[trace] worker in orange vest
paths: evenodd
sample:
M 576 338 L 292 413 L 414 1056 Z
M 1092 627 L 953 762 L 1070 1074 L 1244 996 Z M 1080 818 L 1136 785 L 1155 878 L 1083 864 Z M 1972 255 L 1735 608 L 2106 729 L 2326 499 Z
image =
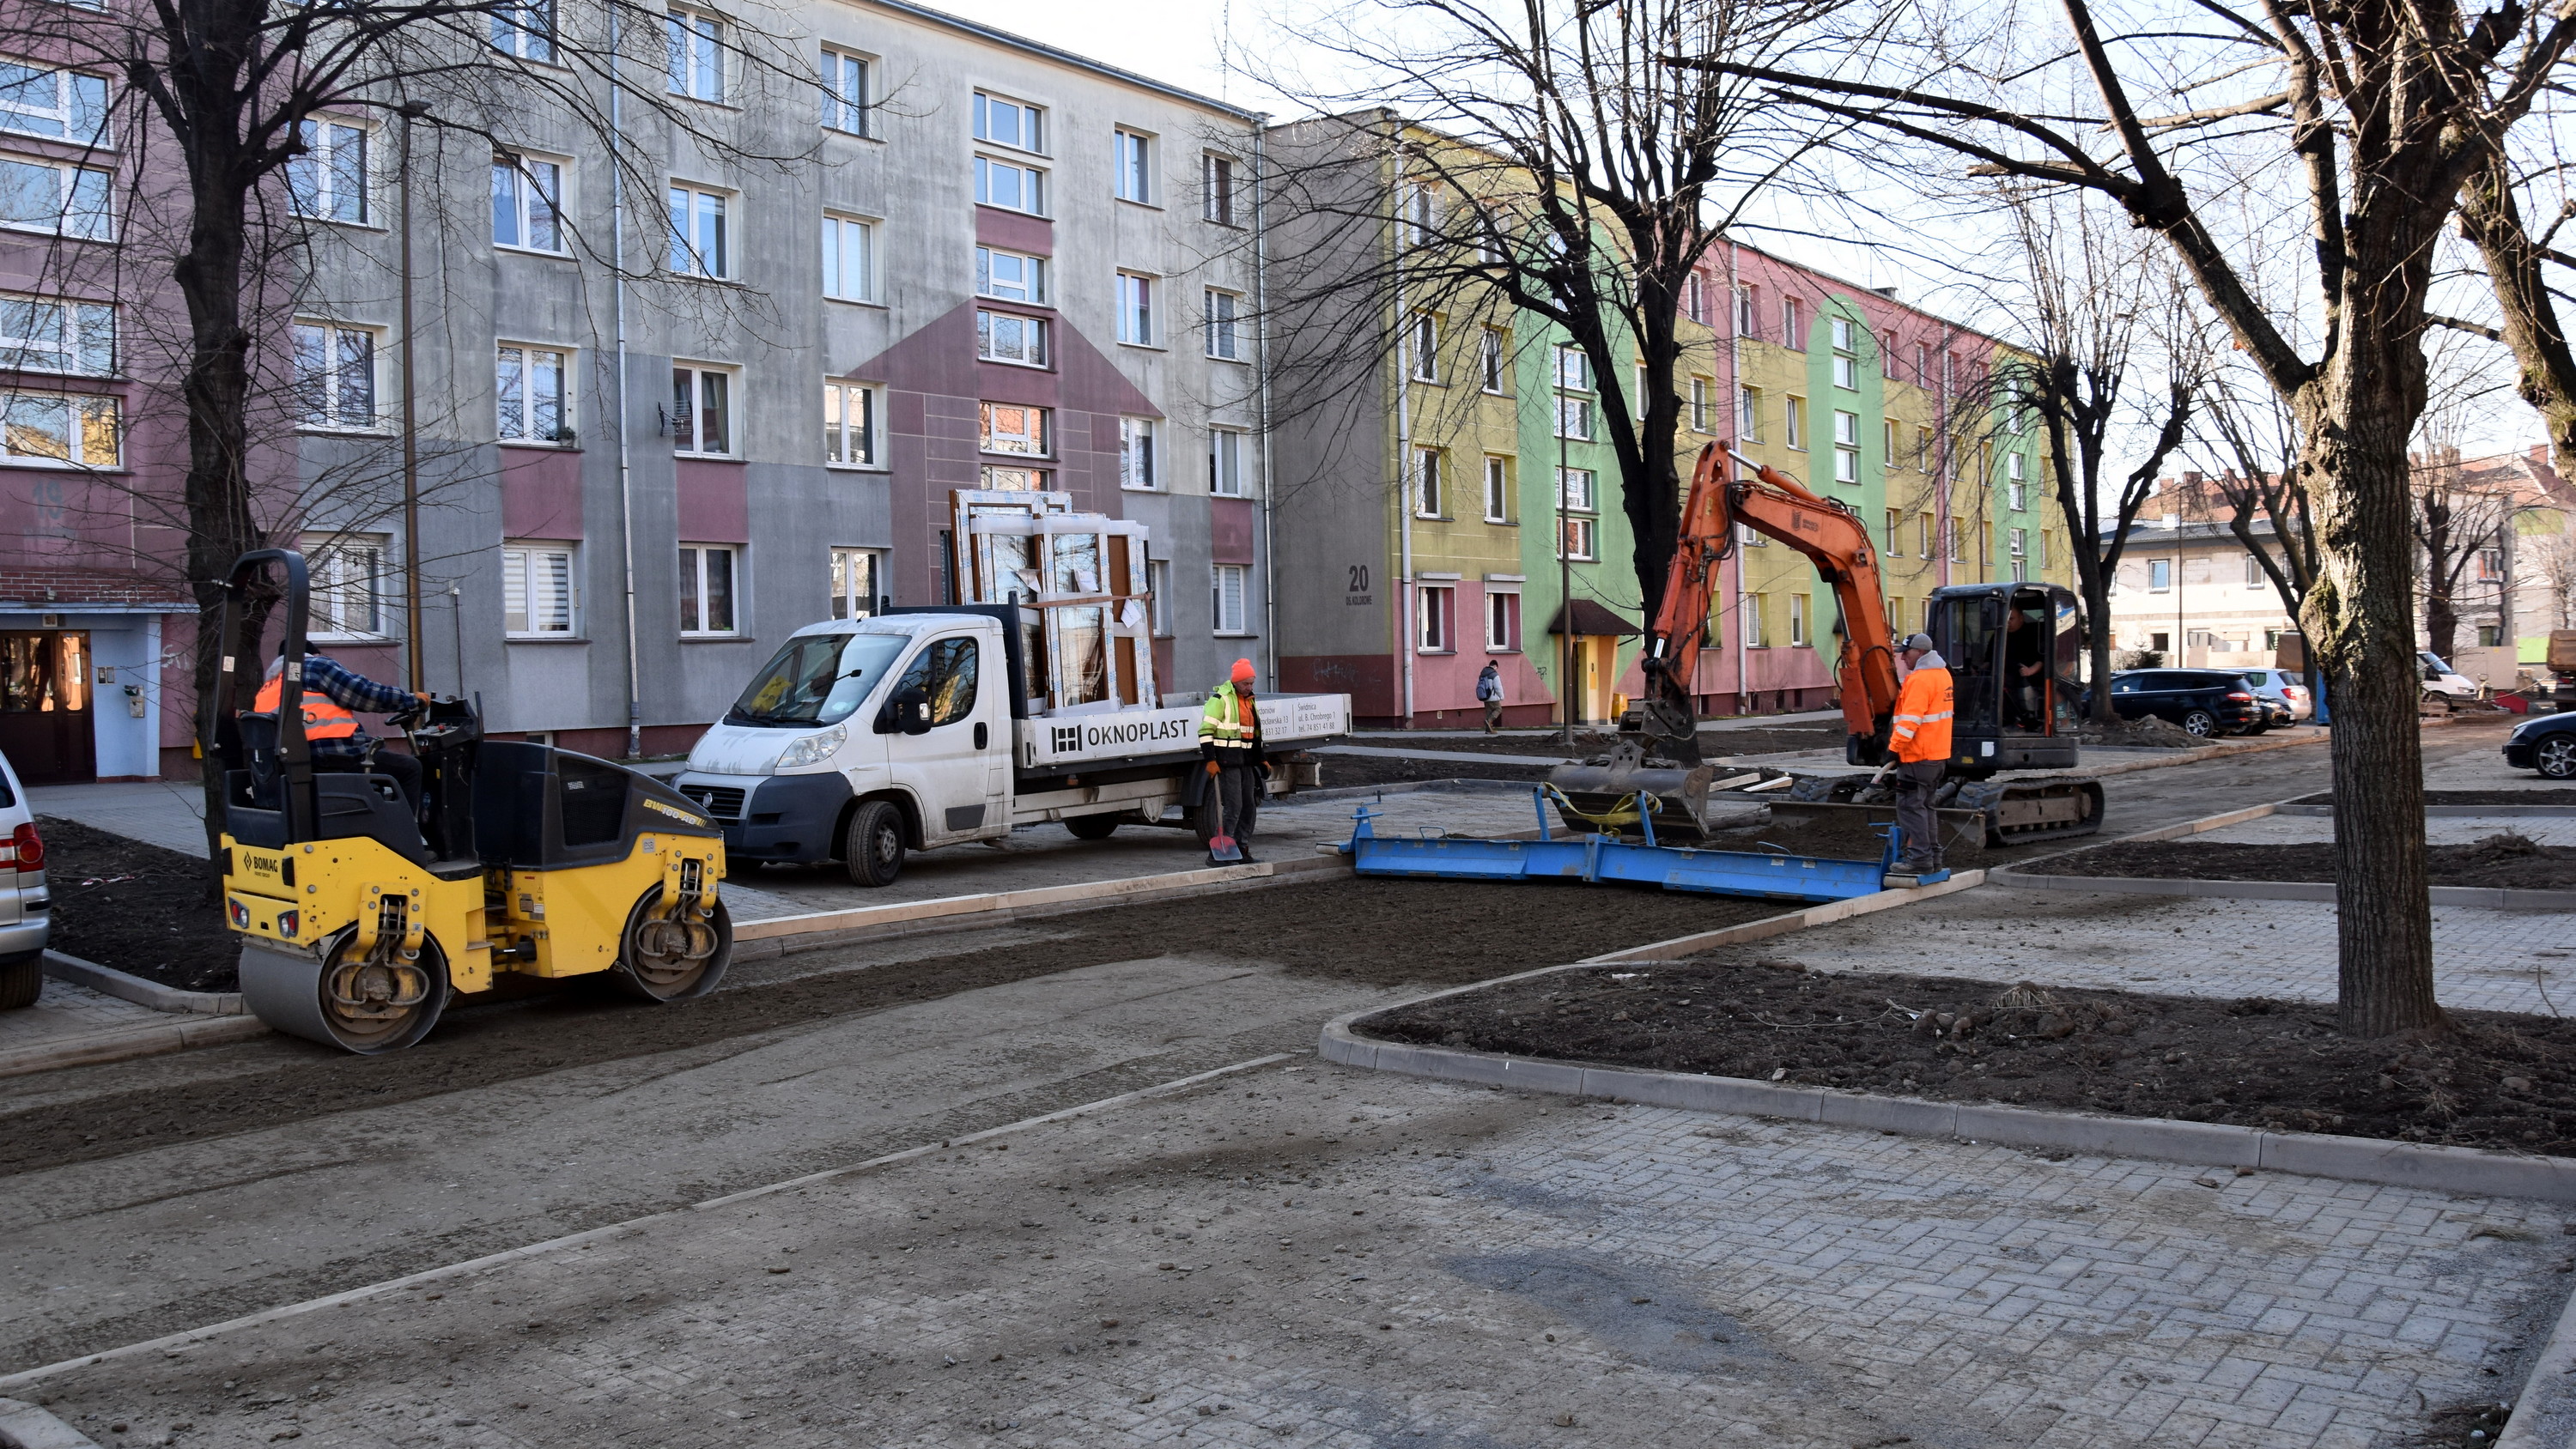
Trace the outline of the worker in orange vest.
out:
M 416 814 L 421 801 L 423 774 L 420 762 L 411 755 L 376 751 L 377 741 L 368 734 L 354 712 L 393 713 L 429 703 L 430 695 L 397 689 L 360 675 L 318 652 L 306 653 L 299 709 L 313 769 L 380 774 L 392 778 Z M 282 700 L 282 657 L 270 661 L 265 682 L 254 699 L 254 711 L 274 715 Z
M 1898 655 L 1905 669 L 1893 717 L 1889 745 L 1894 757 L 1896 817 L 1903 836 L 1903 855 L 1896 869 L 1901 873 L 1917 874 L 1943 869 L 1943 851 L 1931 798 L 1942 779 L 1951 750 L 1954 691 L 1951 673 L 1928 635 L 1916 633 L 1905 640 Z

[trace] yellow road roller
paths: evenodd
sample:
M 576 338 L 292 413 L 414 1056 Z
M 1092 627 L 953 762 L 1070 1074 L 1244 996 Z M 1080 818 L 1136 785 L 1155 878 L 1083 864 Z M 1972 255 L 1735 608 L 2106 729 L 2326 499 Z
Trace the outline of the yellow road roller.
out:
M 477 710 L 464 700 L 437 700 L 396 718 L 423 769 L 417 810 L 393 778 L 355 760 L 316 762 L 307 739 L 304 676 L 310 586 L 304 558 L 289 550 L 245 553 L 228 578 L 211 764 L 224 771 L 223 899 L 229 928 L 241 937 L 240 985 L 248 1007 L 272 1028 L 357 1053 L 391 1052 L 422 1040 L 449 1005 L 529 983 L 595 975 L 653 1003 L 681 1002 L 715 990 L 730 957 L 732 931 L 719 888 L 726 867 L 720 830 L 693 802 L 634 770 L 542 744 L 483 739 Z M 282 637 L 273 653 L 260 650 L 263 614 L 282 615 Z M 260 696 L 272 674 L 280 686 L 272 700 Z

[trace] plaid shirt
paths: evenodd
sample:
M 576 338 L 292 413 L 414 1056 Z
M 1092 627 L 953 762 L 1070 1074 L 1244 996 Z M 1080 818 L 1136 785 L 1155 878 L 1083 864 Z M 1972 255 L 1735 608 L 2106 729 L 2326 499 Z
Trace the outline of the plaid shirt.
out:
M 353 712 L 386 714 L 416 703 L 415 694 L 368 679 L 319 654 L 305 655 L 304 686 L 307 691 L 319 693 Z M 375 741 L 362 726 L 355 735 L 341 739 L 311 740 L 308 747 L 314 757 L 362 758 Z

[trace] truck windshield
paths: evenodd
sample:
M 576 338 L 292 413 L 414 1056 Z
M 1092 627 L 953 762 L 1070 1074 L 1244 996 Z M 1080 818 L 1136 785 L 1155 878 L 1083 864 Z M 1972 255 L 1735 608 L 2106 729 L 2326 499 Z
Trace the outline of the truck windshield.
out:
M 796 727 L 833 724 L 847 717 L 861 704 L 909 643 L 908 635 L 859 633 L 804 636 L 790 639 L 755 678 L 725 717 L 725 724 Z

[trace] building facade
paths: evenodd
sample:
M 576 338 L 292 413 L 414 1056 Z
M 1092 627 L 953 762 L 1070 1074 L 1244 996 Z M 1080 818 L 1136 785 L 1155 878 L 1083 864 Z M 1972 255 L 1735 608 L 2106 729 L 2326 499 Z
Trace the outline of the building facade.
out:
M 1240 655 L 1271 673 L 1256 194 L 1260 118 L 1226 104 L 898 0 L 820 0 L 769 15 L 754 38 L 718 11 L 670 9 L 667 70 L 627 63 L 623 168 L 563 106 L 507 84 L 508 67 L 552 58 L 552 39 L 496 23 L 501 84 L 434 106 L 407 138 L 390 105 L 315 122 L 316 165 L 291 170 L 279 198 L 305 233 L 292 310 L 274 336 L 293 418 L 267 461 L 318 579 L 315 639 L 357 669 L 400 680 L 407 652 L 404 559 L 418 548 L 422 688 L 480 695 L 488 727 L 610 756 L 684 751 L 792 629 L 821 619 L 949 600 L 949 492 L 1036 488 L 1150 527 L 1157 675 L 1173 693 L 1203 691 Z M 38 703 L 119 691 L 90 715 L 91 761 L 54 751 L 45 778 L 190 772 L 186 645 L 194 627 L 168 528 L 185 442 L 114 365 L 92 380 L 73 344 L 46 397 L 135 389 L 113 462 L 80 453 L 110 432 L 70 428 L 58 456 L 0 452 L 0 503 L 24 522 L 0 548 L 0 652 Z M 67 204 L 35 249 L 0 229 L 0 289 L 80 303 L 91 295 L 47 281 L 83 271 L 21 254 L 76 249 L 97 224 Z M 402 536 L 398 461 L 407 405 L 419 459 L 420 537 Z M 124 717 L 124 670 L 149 672 L 143 715 Z M 0 152 L 46 153 L 43 139 L 0 133 Z M 812 71 L 754 62 L 774 49 Z

